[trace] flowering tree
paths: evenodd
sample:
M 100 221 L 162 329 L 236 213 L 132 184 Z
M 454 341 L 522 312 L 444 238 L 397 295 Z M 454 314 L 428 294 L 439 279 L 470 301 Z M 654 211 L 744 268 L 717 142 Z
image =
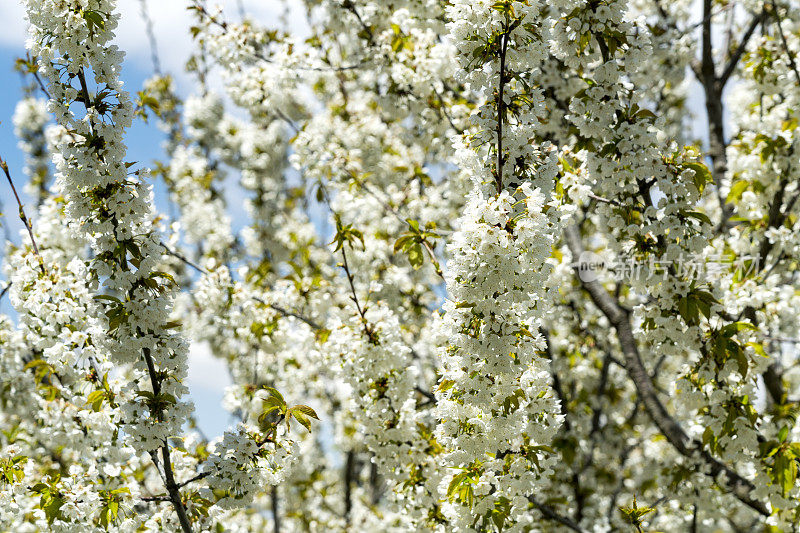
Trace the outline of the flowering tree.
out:
M 15 312 L 0 318 L 0 528 L 5 531 L 745 531 L 797 531 L 800 526 L 800 425 L 798 224 L 800 189 L 800 4 L 794 0 L 550 0 L 303 0 L 309 30 L 301 35 L 190 0 L 196 51 L 186 66 L 197 92 L 182 99 L 169 75 L 157 74 L 132 96 L 119 81 L 123 54 L 112 42 L 119 17 L 114 0 L 26 0 L 29 57 L 17 63 L 32 83 L 14 115 L 31 203 L 23 206 L 14 184 L 22 178 L 0 163 L 27 231 L 6 247 L 4 290 Z M 207 343 L 233 378 L 224 403 L 240 424 L 211 441 L 198 430 L 186 384 L 189 343 Z M 126 158 L 125 130 L 136 120 L 157 122 L 165 134 L 164 159 L 140 164 Z M 222 186 L 233 175 L 246 193 L 247 227 L 234 232 Z M 154 210 L 152 183 L 164 183 L 171 208 L 165 214 Z M 694 100 L 705 102 L 700 131 L 692 131 Z

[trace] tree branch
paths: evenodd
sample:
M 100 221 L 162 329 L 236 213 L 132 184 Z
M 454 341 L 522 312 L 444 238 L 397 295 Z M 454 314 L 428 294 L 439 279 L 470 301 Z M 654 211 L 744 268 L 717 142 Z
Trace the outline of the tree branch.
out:
M 501 193 L 503 188 L 503 166 L 504 162 L 503 147 L 503 123 L 505 111 L 504 97 L 505 85 L 505 66 L 509 35 L 506 21 L 506 29 L 500 37 L 501 41 L 500 53 L 499 80 L 497 103 L 497 175 L 495 176 L 497 193 Z
M 169 443 L 165 440 L 161 447 L 164 475 L 164 482 L 170 499 L 176 512 L 183 533 L 193 533 L 191 524 L 184 506 L 179 488 L 175 481 L 174 474 L 171 462 Z M 143 348 L 143 354 L 147 367 L 154 395 L 159 396 L 161 389 L 161 383 L 156 371 L 152 356 L 149 348 Z M 151 453 L 157 468 L 157 454 Z
M 350 521 L 350 516 L 352 508 L 352 488 L 355 466 L 355 453 L 351 450 L 347 452 L 344 468 L 344 492 L 343 496 L 344 500 L 344 516 L 345 522 L 349 527 Z
M 722 86 L 717 77 L 713 54 L 711 14 L 712 0 L 703 0 L 704 18 L 702 23 L 701 61 L 698 80 L 704 88 L 705 100 L 709 132 L 709 155 L 712 161 L 712 174 L 717 191 L 717 197 L 722 214 L 718 227 L 722 229 L 732 213 L 732 207 L 725 200 L 721 192 L 722 179 L 727 172 L 728 166 L 726 151 L 726 142 L 724 132 L 724 116 L 722 100 Z
M 278 486 L 276 485 L 272 487 L 270 496 L 271 504 L 271 509 L 273 517 L 273 533 L 280 533 L 281 529 L 280 512 L 279 508 L 278 491 Z
M 3 171 L 11 188 L 19 207 L 19 217 L 26 229 L 29 235 L 35 255 L 37 256 L 42 274 L 46 274 L 45 266 L 34 236 L 32 229 L 32 225 L 25 213 L 23 204 L 18 194 L 10 174 L 7 163 L 0 156 L 0 167 Z
M 743 54 L 747 44 L 754 33 L 758 25 L 763 22 L 766 16 L 766 12 L 763 10 L 758 14 L 753 16 L 752 20 L 746 31 L 742 37 L 737 48 L 731 56 L 727 64 L 719 78 L 719 83 L 720 87 L 724 87 L 737 65 Z
M 754 487 L 750 482 L 712 456 L 703 448 L 702 444 L 690 438 L 676 420 L 671 417 L 660 400 L 652 380 L 641 359 L 628 314 L 597 280 L 585 281 L 578 278 L 594 303 L 603 313 L 614 327 L 625 358 L 626 369 L 648 414 L 660 431 L 680 454 L 691 459 L 701 459 L 708 467 L 708 475 L 724 485 L 742 502 L 764 516 L 769 516 L 770 512 L 762 502 L 751 498 L 750 494 Z M 579 257 L 584 250 L 578 228 L 571 225 L 564 230 L 565 240 L 574 258 Z M 581 265 L 575 265 L 576 275 Z M 721 473 L 725 479 L 717 479 Z
M 535 500 L 534 498 L 530 497 L 529 500 L 533 505 L 537 509 L 541 512 L 544 517 L 559 523 L 575 532 L 582 533 L 584 532 L 577 523 L 570 519 L 559 514 L 552 508 Z
M 0 300 L 7 294 L 10 289 L 12 285 L 12 283 L 11 282 L 7 282 L 5 287 L 0 292 Z

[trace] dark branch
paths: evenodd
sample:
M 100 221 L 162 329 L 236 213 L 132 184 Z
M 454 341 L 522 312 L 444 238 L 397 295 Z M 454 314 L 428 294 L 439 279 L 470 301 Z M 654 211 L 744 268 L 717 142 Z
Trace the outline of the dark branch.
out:
M 719 79 L 719 83 L 720 87 L 724 87 L 731 75 L 734 71 L 743 54 L 748 42 L 754 33 L 758 25 L 762 23 L 766 16 L 766 12 L 762 10 L 762 12 L 754 16 L 750 24 L 741 39 L 737 48 L 731 56 Z
M 717 480 L 726 487 L 742 502 L 764 516 L 769 516 L 770 512 L 762 502 L 754 499 L 750 495 L 754 487 L 750 482 L 712 456 L 703 448 L 702 444 L 690 438 L 676 420 L 672 418 L 659 398 L 652 380 L 641 359 L 630 321 L 629 314 L 597 280 L 587 281 L 581 280 L 582 285 L 594 303 L 603 313 L 614 327 L 625 359 L 627 373 L 634 383 L 637 393 L 648 414 L 660 431 L 680 454 L 691 459 L 698 458 L 707 464 L 707 474 L 716 479 L 722 474 L 725 478 Z M 579 257 L 584 252 L 578 227 L 570 226 L 564 230 L 564 237 L 573 257 Z M 576 273 L 580 266 L 575 265 Z
M 7 163 L 0 157 L 0 167 L 3 171 L 12 190 L 18 204 L 19 212 L 19 217 L 26 229 L 29 235 L 35 255 L 37 256 L 42 274 L 46 274 L 46 272 L 43 260 L 38 248 L 32 229 L 32 225 L 25 213 L 23 204 L 18 194 L 10 174 Z
M 582 533 L 584 530 L 580 528 L 580 526 L 572 520 L 559 514 L 552 508 L 544 504 L 540 503 L 531 497 L 529 499 L 535 508 L 539 510 L 544 517 L 559 523 L 575 532 Z

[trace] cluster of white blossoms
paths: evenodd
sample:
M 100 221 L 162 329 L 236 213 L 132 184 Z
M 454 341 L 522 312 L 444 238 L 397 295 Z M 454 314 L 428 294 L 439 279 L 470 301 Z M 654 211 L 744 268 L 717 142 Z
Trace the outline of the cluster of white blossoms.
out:
M 103 323 L 96 317 L 103 316 L 89 281 L 91 277 L 84 259 L 85 242 L 79 239 L 62 223 L 64 204 L 59 196 L 48 196 L 41 205 L 36 222 L 36 236 L 40 258 L 30 245 L 13 250 L 5 267 L 10 285 L 10 301 L 18 313 L 18 325 L 23 345 L 9 338 L 2 340 L 2 359 L 7 390 L 14 397 L 13 408 L 4 409 L 3 422 L 12 437 L 3 457 L 26 457 L 24 474 L 33 492 L 15 491 L 4 493 L 6 507 L 11 510 L 0 519 L 8 530 L 23 530 L 24 517 L 46 494 L 53 499 L 50 507 L 39 512 L 37 523 L 39 528 L 68 531 L 78 527 L 90 528 L 101 520 L 109 497 L 126 507 L 138 489 L 126 479 L 141 466 L 134 450 L 123 442 L 118 429 L 123 420 L 120 404 L 131 399 L 124 394 L 122 380 L 116 378 L 102 341 L 106 334 Z
M 19 139 L 19 147 L 26 155 L 25 174 L 29 177 L 25 189 L 27 193 L 41 201 L 46 195 L 50 158 L 47 145 L 46 128 L 50 119 L 45 100 L 33 97 L 27 97 L 17 103 L 13 116 L 14 132 Z
M 448 248 L 447 298 L 442 325 L 449 340 L 442 353 L 442 375 L 437 394 L 436 416 L 441 420 L 435 434 L 445 449 L 444 462 L 451 468 L 446 495 L 453 504 L 443 510 L 457 528 L 469 529 L 475 523 L 509 523 L 521 528 L 532 520 L 528 498 L 536 492 L 537 480 L 548 477 L 551 458 L 546 450 L 560 424 L 559 406 L 551 391 L 545 339 L 540 331 L 550 309 L 552 297 L 548 281 L 552 268 L 549 260 L 560 226 L 558 203 L 553 195 L 557 173 L 556 159 L 548 146 L 534 147 L 529 141 L 543 117 L 542 92 L 527 83 L 527 75 L 534 80 L 547 46 L 532 29 L 540 7 L 519 2 L 455 2 L 448 12 L 452 37 L 464 70 L 463 79 L 488 96 L 475 115 L 476 132 L 469 139 L 476 152 L 464 147 L 459 150 L 461 166 L 470 172 L 474 187 Z
M 174 197 L 180 200 L 179 206 L 182 213 L 181 222 L 185 231 L 186 243 L 203 247 L 203 256 L 223 259 L 229 253 L 234 240 L 230 232 L 230 223 L 222 199 L 214 196 L 209 188 L 214 172 L 208 165 L 208 159 L 201 155 L 198 148 L 178 146 L 172 154 L 169 171 L 167 178 L 173 190 Z
M 410 350 L 400 335 L 401 325 L 395 316 L 386 308 L 374 306 L 366 311 L 363 319 L 356 314 L 346 324 L 330 324 L 331 333 L 325 347 L 332 362 L 341 361 L 341 378 L 351 386 L 350 394 L 355 404 L 358 429 L 364 436 L 364 443 L 374 455 L 373 460 L 392 484 L 408 479 L 408 466 L 412 456 L 424 446 L 419 437 L 416 426 L 418 415 L 415 389 L 418 379 Z
M 291 451 L 283 447 L 277 447 L 275 451 L 265 453 L 254 439 L 252 433 L 246 427 L 240 426 L 237 431 L 226 431 L 220 442 L 212 442 L 210 449 L 211 454 L 204 464 L 204 472 L 208 473 L 209 484 L 215 489 L 227 492 L 226 496 L 216 502 L 223 508 L 230 507 L 242 507 L 252 502 L 253 497 L 265 485 L 278 485 L 286 477 L 287 458 Z M 283 425 L 277 431 L 286 432 Z M 278 440 L 278 435 L 273 435 L 274 440 Z
M 167 438 L 181 434 L 181 427 L 192 407 L 180 399 L 187 390 L 182 381 L 187 375 L 185 342 L 169 329 L 170 283 L 157 269 L 164 251 L 151 225 L 150 190 L 143 180 L 147 173 L 141 171 L 130 177 L 125 160 L 124 130 L 131 123 L 133 107 L 118 77 L 123 53 L 109 43 L 118 20 L 113 2 L 101 2 L 91 6 L 67 2 L 27 3 L 31 34 L 30 51 L 38 57 L 42 74 L 49 83 L 51 97 L 49 105 L 57 120 L 69 133 L 58 146 L 59 153 L 55 156 L 58 186 L 66 200 L 66 215 L 74 231 L 86 238 L 93 250 L 92 271 L 107 293 L 107 334 L 103 340 L 115 363 L 135 364 L 139 375 L 127 385 L 131 392 L 149 391 L 150 395 L 140 395 L 121 406 L 127 418 L 126 435 L 139 451 L 153 451 L 166 443 Z

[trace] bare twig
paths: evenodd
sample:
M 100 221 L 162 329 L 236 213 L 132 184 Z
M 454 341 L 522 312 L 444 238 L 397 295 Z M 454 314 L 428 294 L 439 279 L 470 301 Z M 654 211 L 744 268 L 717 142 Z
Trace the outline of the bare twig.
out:
M 254 297 L 255 300 L 265 304 L 269 306 L 273 310 L 279 313 L 285 317 L 292 317 L 297 319 L 305 323 L 313 329 L 318 330 L 324 329 L 320 324 L 309 318 L 292 311 L 283 308 L 283 307 L 273 304 L 267 304 L 262 300 L 256 297 Z
M 161 67 L 158 52 L 157 43 L 154 31 L 153 21 L 149 14 L 147 7 L 147 0 L 139 0 L 140 4 L 140 14 L 144 22 L 146 33 L 149 43 L 154 72 L 159 75 L 161 74 Z
M 362 28 L 368 36 L 370 42 L 374 44 L 375 40 L 374 35 L 370 27 L 366 25 L 366 24 L 360 15 L 356 7 L 351 0 L 344 0 L 341 6 L 354 14 Z
M 7 294 L 10 289 L 12 285 L 12 283 L 11 282 L 7 282 L 6 286 L 0 292 L 0 300 Z
M 182 488 L 192 483 L 203 479 L 209 476 L 211 472 L 203 472 L 183 482 L 178 485 L 178 488 Z
M 38 73 L 34 71 L 33 76 L 36 81 L 40 89 L 43 93 L 48 99 L 51 99 L 51 96 L 49 92 L 46 88 Z
M 164 502 L 168 503 L 170 502 L 170 498 L 168 496 L 164 495 L 164 496 L 142 497 L 142 501 L 149 502 Z
M 506 28 L 501 37 L 499 77 L 499 82 L 497 102 L 497 165 L 496 170 L 497 174 L 495 178 L 497 193 L 501 193 L 503 188 L 503 166 L 504 162 L 503 149 L 503 125 L 505 110 L 504 96 L 505 84 L 505 74 L 506 58 L 509 38 L 508 21 L 506 21 Z
M 570 519 L 559 514 L 552 508 L 544 504 L 540 503 L 532 497 L 528 498 L 535 508 L 539 510 L 544 517 L 559 523 L 573 531 L 580 533 L 584 531 L 577 523 Z
M 352 506 L 352 489 L 353 479 L 355 475 L 355 453 L 351 450 L 347 452 L 343 473 L 344 483 L 344 491 L 343 495 L 344 503 L 344 516 L 345 522 L 349 527 L 350 521 L 350 517 Z
M 23 204 L 18 194 L 10 174 L 7 163 L 0 156 L 0 167 L 3 171 L 12 190 L 19 207 L 19 217 L 26 229 L 29 235 L 35 255 L 37 256 L 42 274 L 46 274 L 45 266 L 34 236 L 31 223 L 25 213 Z
M 371 60 L 368 57 L 360 62 L 352 65 L 337 66 L 333 65 L 325 66 L 300 65 L 282 66 L 288 70 L 323 72 L 342 72 L 361 69 L 370 65 Z M 225 32 L 229 31 L 228 22 L 219 20 L 213 16 L 199 3 L 195 3 L 192 8 L 205 17 L 214 25 L 220 28 Z M 271 64 L 275 63 L 272 59 L 258 52 L 251 53 L 252 58 Z
M 762 12 L 753 16 L 750 24 L 741 39 L 737 48 L 731 56 L 727 64 L 719 78 L 719 84 L 723 88 L 734 71 L 743 54 L 747 44 L 754 33 L 758 25 L 761 24 L 766 16 L 766 12 L 762 10 Z
M 358 297 L 356 289 L 354 285 L 354 277 L 349 267 L 346 251 L 346 245 L 341 246 L 343 261 L 342 266 L 345 272 L 351 291 L 351 299 L 355 304 L 358 312 L 360 316 L 364 331 L 369 341 L 373 343 L 377 343 L 375 332 L 370 325 L 366 317 L 366 307 L 362 307 Z
M 39 88 L 42 92 L 48 99 L 52 98 L 50 94 L 38 73 L 37 68 L 28 68 L 27 73 L 31 74 L 37 83 Z M 36 57 L 32 58 L 29 52 L 26 52 L 26 59 L 28 65 L 32 65 L 34 60 L 37 59 Z
M 273 520 L 273 533 L 280 533 L 281 529 L 279 502 L 278 486 L 276 485 L 272 487 L 270 492 L 271 508 Z
M 191 261 L 182 254 L 176 251 L 171 249 L 167 246 L 162 243 L 162 246 L 168 254 L 178 259 L 185 264 L 190 267 L 199 272 L 205 274 L 210 273 L 205 269 L 197 265 Z
M 259 297 L 253 296 L 251 299 L 269 307 L 275 311 L 286 317 L 293 317 L 309 325 L 312 329 L 319 330 L 324 329 L 321 325 L 313 320 L 298 313 L 286 309 L 275 304 L 271 304 Z M 162 243 L 162 246 L 168 254 L 178 259 L 188 266 L 201 273 L 205 274 L 209 274 L 209 271 L 199 266 L 187 258 L 182 254 L 168 247 Z

